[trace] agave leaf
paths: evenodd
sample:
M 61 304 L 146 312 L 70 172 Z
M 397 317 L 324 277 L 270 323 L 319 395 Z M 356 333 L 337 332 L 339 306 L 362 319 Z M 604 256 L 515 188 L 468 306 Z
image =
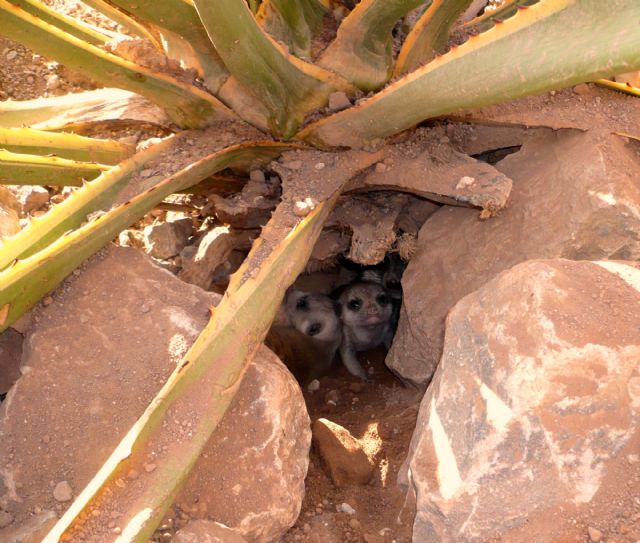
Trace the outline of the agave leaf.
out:
M 430 61 L 438 54 L 443 54 L 448 46 L 449 32 L 450 28 L 456 20 L 469 6 L 473 0 L 434 0 L 431 5 L 418 21 L 407 37 L 398 56 L 395 72 L 396 76 L 409 71 Z
M 616 73 L 631 71 L 640 67 L 640 26 L 635 23 L 640 15 L 640 3 L 635 0 L 617 0 L 610 2 L 595 0 L 558 0 L 541 2 L 523 10 L 503 23 L 478 36 L 392 84 L 377 95 L 348 110 L 333 115 L 307 127 L 297 136 L 320 146 L 347 146 L 358 147 L 408 128 L 425 119 L 461 110 L 509 101 L 520 97 L 590 81 Z
M 613 81 L 606 79 L 599 79 L 594 82 L 599 86 L 613 90 L 616 90 L 620 92 L 634 96 L 640 96 L 640 88 L 625 83 Z
M 307 113 L 325 104 L 330 93 L 337 89 L 352 93 L 354 89 L 339 77 L 284 52 L 277 44 L 257 23 L 244 0 L 195 0 L 195 5 L 210 38 L 228 69 L 243 86 L 254 94 L 255 98 L 263 104 L 270 115 L 269 126 L 275 134 L 289 137 L 293 135 Z
M 37 155 L 55 155 L 62 158 L 73 160 L 114 165 L 135 153 L 135 145 L 122 143 L 112 140 L 90 138 L 66 133 L 55 133 L 28 128 L 0 128 L 0 148 L 17 153 Z
M 218 119 L 230 117 L 234 114 L 212 96 L 194 86 L 183 83 L 167 75 L 140 66 L 97 48 L 63 32 L 57 28 L 44 22 L 5 0 L 0 0 L 0 34 L 19 42 L 40 53 L 49 57 L 53 57 L 64 65 L 79 71 L 106 85 L 115 85 L 142 95 L 164 108 L 168 115 L 180 126 L 197 128 L 204 126 Z
M 22 101 L 7 100 L 0 103 L 0 126 L 11 128 L 29 126 L 43 130 L 54 131 L 66 129 L 76 131 L 76 128 L 97 122 L 139 123 L 153 124 L 165 127 L 170 124 L 170 120 L 160 108 L 138 95 L 121 89 L 106 88 L 53 97 Z
M 211 319 L 165 384 L 93 479 L 42 542 L 56 543 L 68 533 L 81 534 L 88 528 L 93 540 L 116 541 L 104 518 L 81 514 L 98 509 L 101 513 L 111 509 L 107 504 L 117 504 L 120 513 L 119 522 L 127 528 L 126 541 L 133 543 L 147 541 L 171 504 L 180 485 L 185 479 L 234 397 L 248 363 L 263 340 L 282 300 L 284 292 L 302 270 L 321 231 L 324 222 L 337 198 L 337 192 L 333 197 L 317 206 L 315 210 L 291 230 L 286 222 L 280 223 L 278 210 L 266 227 L 270 237 L 277 236 L 277 242 L 258 267 L 250 270 L 246 263 L 235 274 L 247 278 L 230 286 L 221 302 L 213 311 Z M 142 473 L 150 451 L 157 447 L 160 439 L 169 446 L 168 452 L 156 460 L 156 469 L 145 475 L 145 484 L 127 488 L 126 501 L 115 481 L 130 469 L 139 469 Z M 188 440 L 182 441 L 171 438 L 175 416 L 186 416 L 187 409 L 194 433 Z M 255 242 L 251 254 L 264 250 L 264 238 Z M 195 412 L 185 398 L 195 399 L 199 407 Z
M 471 32 L 483 32 L 494 26 L 497 22 L 501 22 L 511 17 L 516 14 L 519 8 L 531 6 L 540 0 L 507 0 L 496 9 L 487 11 L 464 24 L 465 29 Z
M 127 30 L 131 34 L 140 38 L 150 40 L 159 50 L 163 49 L 160 43 L 151 31 L 128 14 L 114 6 L 111 3 L 104 0 L 81 0 L 81 2 L 89 6 L 117 23 Z
M 102 164 L 83 162 L 55 157 L 45 157 L 34 155 L 14 153 L 0 148 L 0 184 L 48 185 L 69 186 L 81 186 L 84 180 L 93 179 L 109 168 L 109 166 Z
M 78 227 L 84 222 L 89 214 L 98 210 L 108 209 L 115 200 L 116 196 L 129 180 L 132 174 L 167 150 L 173 143 L 173 138 L 168 138 L 146 149 L 104 172 L 96 180 L 85 183 L 60 204 L 54 206 L 45 214 L 39 217 L 34 217 L 29 224 L 14 236 L 0 241 L 0 270 L 4 269 L 15 260 L 24 259 L 47 246 L 66 232 Z
M 159 28 L 168 30 L 187 40 L 197 54 L 201 68 L 200 72 L 208 88 L 215 94 L 229 75 L 219 55 L 211 43 L 193 4 L 184 0 L 164 0 L 160 2 L 153 0 L 111 0 L 111 3 L 143 20 L 148 21 Z
M 393 41 L 392 30 L 398 20 L 408 12 L 420 6 L 423 0 L 362 0 L 340 25 L 336 39 L 328 47 L 318 60 L 318 64 L 341 75 L 363 90 L 376 90 L 382 87 L 390 78 L 393 68 L 392 41 Z
M 301 58 L 309 59 L 311 54 L 311 39 L 321 28 L 323 18 L 329 7 L 328 3 L 317 0 L 265 0 L 261 5 L 256 18 L 261 26 L 275 39 L 286 44 L 295 55 Z
M 290 145 L 273 142 L 259 142 L 233 146 L 213 154 L 185 168 L 124 204 L 117 207 L 79 228 L 54 241 L 43 249 L 24 260 L 18 261 L 0 273 L 0 314 L 5 317 L 0 326 L 1 332 L 36 303 L 42 296 L 51 290 L 83 261 L 113 239 L 124 229 L 144 215 L 170 194 L 186 189 L 213 174 L 228 167 L 238 167 L 248 163 L 272 160 L 284 150 L 289 149 Z
M 101 45 L 108 41 L 108 37 L 79 21 L 56 11 L 39 1 L 35 0 L 11 0 L 9 1 L 25 10 L 25 11 L 47 23 L 51 24 L 68 33 L 82 40 L 94 45 Z

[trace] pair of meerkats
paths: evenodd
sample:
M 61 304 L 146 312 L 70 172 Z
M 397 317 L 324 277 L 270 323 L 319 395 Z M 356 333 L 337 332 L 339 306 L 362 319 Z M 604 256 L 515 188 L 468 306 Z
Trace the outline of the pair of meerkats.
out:
M 401 298 L 399 278 L 387 269 L 379 270 L 364 271 L 356 281 L 340 288 L 330 296 L 290 289 L 285 298 L 284 307 L 290 326 L 274 325 L 265 342 L 287 365 L 299 382 L 304 383 L 326 374 L 331 367 L 335 354 L 339 351 L 342 362 L 350 373 L 366 381 L 367 375 L 357 358 L 356 353 L 382 345 L 389 350 L 395 330 Z

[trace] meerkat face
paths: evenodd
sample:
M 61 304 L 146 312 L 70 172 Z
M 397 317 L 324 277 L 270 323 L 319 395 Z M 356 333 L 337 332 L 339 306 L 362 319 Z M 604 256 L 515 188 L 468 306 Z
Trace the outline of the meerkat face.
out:
M 351 328 L 376 328 L 387 325 L 391 319 L 393 311 L 391 298 L 387 292 L 380 284 L 372 283 L 355 283 L 349 287 L 341 294 L 340 299 L 342 310 L 342 318 L 345 325 Z
M 309 293 L 293 290 L 287 293 L 285 300 L 285 310 L 292 326 L 304 334 L 320 341 L 335 341 L 341 337 L 341 327 L 336 306 L 332 300 L 326 295 Z

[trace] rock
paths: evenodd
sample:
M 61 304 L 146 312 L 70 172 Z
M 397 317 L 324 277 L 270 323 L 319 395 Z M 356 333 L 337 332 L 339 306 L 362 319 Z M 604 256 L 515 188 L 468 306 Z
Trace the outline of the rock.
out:
M 198 286 L 206 290 L 210 286 L 216 270 L 219 266 L 223 265 L 230 253 L 238 246 L 247 242 L 248 236 L 243 232 L 237 233 L 231 232 L 228 226 L 219 226 L 209 231 L 200 241 L 196 249 L 192 246 L 185 247 L 181 253 L 182 259 L 182 270 L 177 274 L 181 279 L 187 282 Z
M 14 195 L 22 207 L 24 213 L 28 213 L 32 211 L 40 208 L 50 200 L 50 193 L 43 187 L 35 185 L 12 185 L 8 187 Z
M 338 510 L 349 515 L 354 515 L 356 512 L 354 508 L 350 506 L 350 504 L 344 502 L 338 506 Z
M 153 264 L 147 256 L 137 250 L 112 246 L 84 264 L 79 275 L 72 275 L 53 295 L 55 302 L 47 307 L 39 306 L 25 338 L 24 367 L 29 367 L 0 407 L 0 467 L 0 508 L 14 516 L 16 525 L 23 525 L 36 509 L 63 511 L 53 496 L 51 482 L 65 481 L 75 490 L 84 488 L 156 394 L 209 319 L 209 308 L 221 298 L 184 282 Z M 186 482 L 183 497 L 202 490 L 208 506 L 199 515 L 217 515 L 227 509 L 247 533 L 259 533 L 252 541 L 276 540 L 296 519 L 302 500 L 310 440 L 309 421 L 300 390 L 281 363 L 265 348 L 260 348 L 231 408 L 195 468 L 196 480 Z M 152 458 L 140 471 L 138 481 L 161 459 Z M 122 484 L 138 483 L 124 474 Z M 87 323 L 80 323 L 81 314 L 87 317 Z
M 351 107 L 351 103 L 348 97 L 345 92 L 337 91 L 339 92 L 334 92 L 329 95 L 329 99 L 328 108 L 330 112 L 339 111 Z
M 240 389 L 215 434 L 209 442 L 174 504 L 183 510 L 196 502 L 207 513 L 197 513 L 191 516 L 214 519 L 224 523 L 252 543 L 277 541 L 295 523 L 301 508 L 311 440 L 310 424 L 303 397 L 298 385 L 286 368 L 269 350 L 261 349 L 247 371 Z
M 326 419 L 316 419 L 313 425 L 313 441 L 333 482 L 337 486 L 344 486 L 350 484 L 366 484 L 370 481 L 373 474 L 373 466 L 357 439 L 353 437 L 347 429 Z
M 0 185 L 0 239 L 12 236 L 20 230 L 20 218 L 21 206 L 10 190 Z
M 573 92 L 578 95 L 587 95 L 592 93 L 592 91 L 589 85 L 585 83 L 584 83 L 576 85 L 573 89 Z
M 424 386 L 432 376 L 442 352 L 445 316 L 459 299 L 475 290 L 499 273 L 522 261 L 533 258 L 608 259 L 636 260 L 640 259 L 640 190 L 636 173 L 640 168 L 640 158 L 621 139 L 600 134 L 563 131 L 530 139 L 520 150 L 494 165 L 514 182 L 508 207 L 490 220 L 478 222 L 475 210 L 445 206 L 431 216 L 423 225 L 417 241 L 418 247 L 403 276 L 402 285 L 404 296 L 399 325 L 392 348 L 387 357 L 387 365 L 406 380 Z
M 401 470 L 418 502 L 412 540 L 441 542 L 510 541 L 545 543 L 555 541 L 584 541 L 584 520 L 594 522 L 594 512 L 603 511 L 607 521 L 635 508 L 634 493 L 618 492 L 627 482 L 640 478 L 640 467 L 627 464 L 627 454 L 636 449 L 640 434 L 640 266 L 616 261 L 591 262 L 560 260 L 527 261 L 501 274 L 474 293 L 459 301 L 448 316 L 443 358 L 422 402 L 406 465 Z
M 23 346 L 23 337 L 20 333 L 10 328 L 0 334 L 0 394 L 7 393 L 20 376 L 20 368 Z
M 176 533 L 171 543 L 247 543 L 244 538 L 223 524 L 213 521 L 198 520 L 190 522 Z
M 192 222 L 190 218 L 183 218 L 175 220 L 147 226 L 144 230 L 144 239 L 145 251 L 150 255 L 162 259 L 166 259 L 177 255 L 185 246 L 192 232 Z
M 602 539 L 603 535 L 601 531 L 597 529 L 592 527 L 588 527 L 588 535 L 591 542 L 596 543 L 600 542 Z
M 73 492 L 71 487 L 67 481 L 61 481 L 54 487 L 53 494 L 54 499 L 59 502 L 66 502 L 71 500 L 73 496 Z

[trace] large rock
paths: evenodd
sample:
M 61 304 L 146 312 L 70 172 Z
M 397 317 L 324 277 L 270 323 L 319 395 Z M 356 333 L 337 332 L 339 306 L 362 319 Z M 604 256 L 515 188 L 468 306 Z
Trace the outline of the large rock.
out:
M 57 500 L 68 495 L 77 496 L 146 407 L 207 322 L 210 308 L 220 297 L 183 282 L 150 262 L 150 258 L 135 249 L 112 247 L 93 258 L 59 287 L 48 304 L 37 309 L 25 339 L 22 370 L 23 374 L 0 407 L 0 508 L 14 519 L 7 531 L 24 524 L 34 511 L 53 511 L 59 515 L 73 502 Z M 218 489 L 207 498 L 211 515 L 233 501 L 235 519 L 248 525 L 260 521 L 262 531 L 277 534 L 294 522 L 301 504 L 310 442 L 309 420 L 296 382 L 266 348 L 261 348 L 241 387 L 234 404 L 196 468 L 198 480 L 185 487 Z M 239 470 L 243 455 L 250 463 L 243 475 Z M 238 494 L 252 499 L 237 500 Z M 6 534 L 0 529 L 0 542 Z M 276 500 L 274 493 L 285 495 Z
M 480 287 L 496 275 L 518 263 L 534 258 L 611 259 L 640 260 L 640 186 L 637 181 L 640 162 L 637 152 L 618 137 L 563 131 L 537 137 L 525 143 L 521 150 L 498 163 L 496 167 L 513 180 L 513 188 L 508 206 L 491 220 L 479 221 L 475 210 L 445 206 L 429 218 L 420 231 L 417 252 L 406 269 L 402 282 L 404 297 L 398 331 L 387 359 L 389 367 L 407 380 L 423 385 L 431 378 L 441 355 L 446 314 L 459 299 Z
M 640 433 L 640 266 L 622 262 L 528 261 L 505 272 L 457 304 L 448 316 L 443 357 L 423 401 L 403 474 L 418 502 L 412 541 L 464 542 L 507 541 L 527 542 L 586 541 L 588 527 L 605 525 L 610 534 L 619 518 L 640 528 L 636 492 L 640 476 L 638 453 Z M 636 541 L 623 536 L 615 541 Z

